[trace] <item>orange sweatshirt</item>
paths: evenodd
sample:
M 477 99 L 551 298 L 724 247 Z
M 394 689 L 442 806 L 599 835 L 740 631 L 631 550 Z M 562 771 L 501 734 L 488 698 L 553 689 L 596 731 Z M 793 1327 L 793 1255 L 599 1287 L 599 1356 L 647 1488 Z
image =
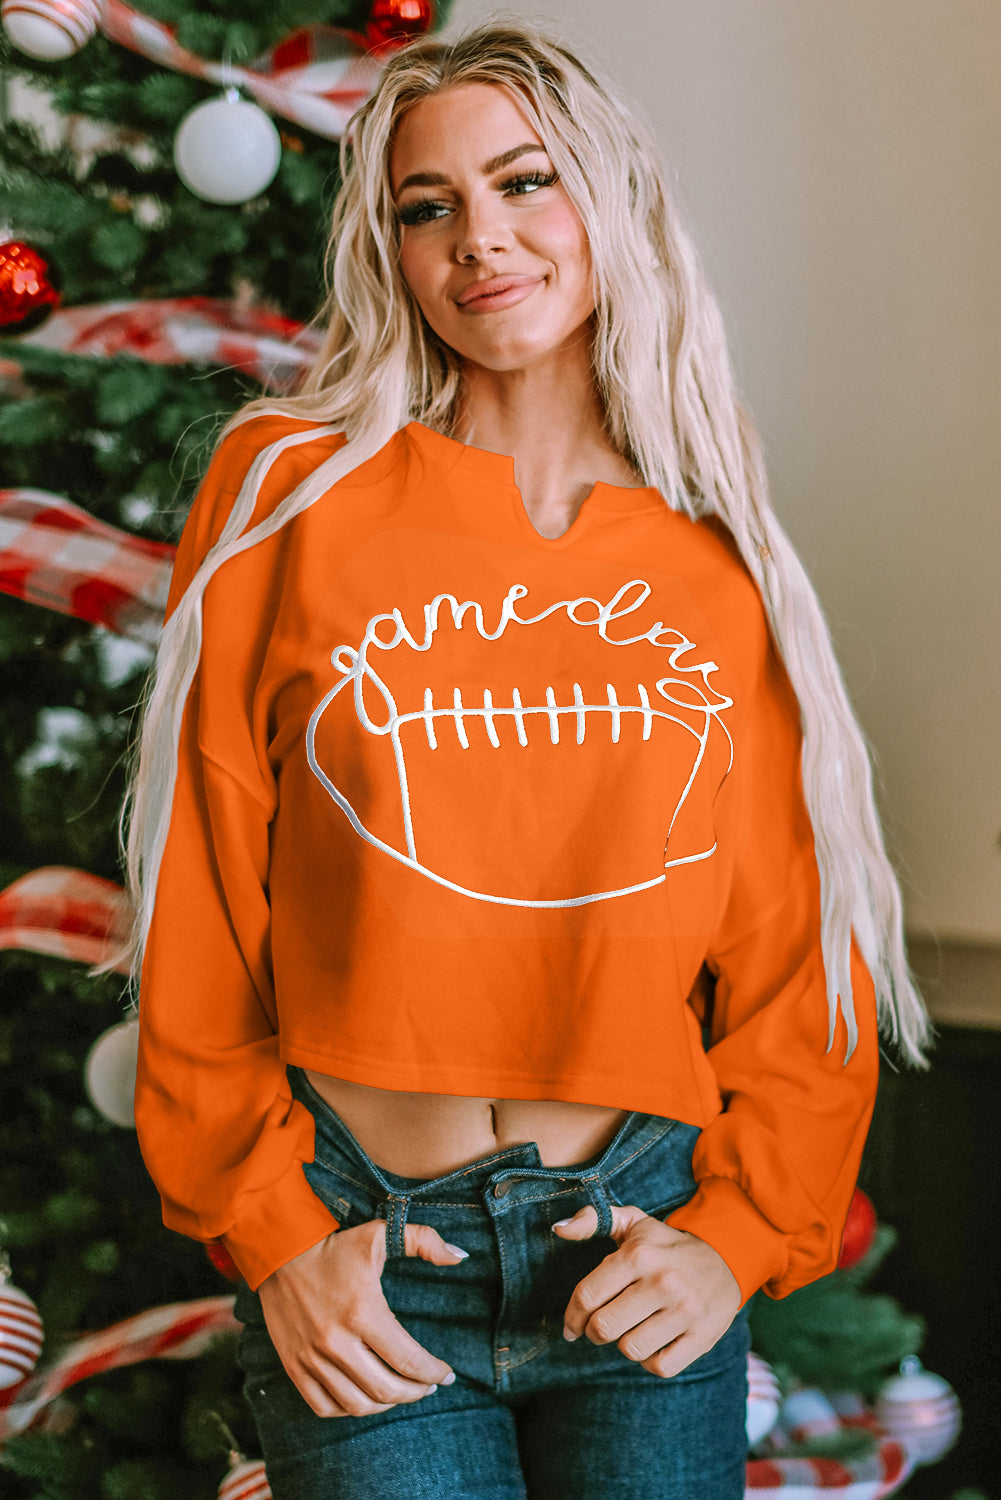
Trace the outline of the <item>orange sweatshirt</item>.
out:
M 801 783 L 799 706 L 771 642 L 760 597 L 724 527 L 674 513 L 656 490 L 597 484 L 563 537 L 541 538 L 525 513 L 511 458 L 464 445 L 411 421 L 378 453 L 276 533 L 221 566 L 204 592 L 201 660 L 182 714 L 177 781 L 142 973 L 135 1115 L 143 1156 L 162 1197 L 164 1224 L 196 1239 L 222 1238 L 251 1287 L 338 1227 L 301 1171 L 314 1152 L 314 1118 L 289 1092 L 286 1063 L 381 1088 L 475 1096 L 577 1101 L 659 1114 L 703 1127 L 692 1160 L 698 1191 L 666 1221 L 713 1244 L 734 1273 L 745 1301 L 758 1287 L 777 1297 L 833 1269 L 875 1099 L 878 1056 L 873 982 L 855 947 L 851 964 L 860 1042 L 846 1067 L 843 1018 L 829 1054 L 818 873 Z M 263 416 L 232 433 L 218 448 L 181 535 L 167 609 L 168 618 L 224 523 L 252 459 L 268 442 L 312 423 Z M 253 525 L 345 440 L 323 433 L 283 455 L 266 477 Z M 716 978 L 709 1048 L 704 1051 L 697 979 L 704 964 Z

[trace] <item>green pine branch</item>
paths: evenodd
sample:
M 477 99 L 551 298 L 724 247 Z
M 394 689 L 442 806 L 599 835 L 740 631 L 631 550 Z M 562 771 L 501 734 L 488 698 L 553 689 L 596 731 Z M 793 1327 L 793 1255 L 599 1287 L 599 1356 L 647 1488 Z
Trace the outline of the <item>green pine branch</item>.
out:
M 869 1292 L 865 1286 L 898 1238 L 893 1226 L 879 1225 L 870 1251 L 853 1269 L 835 1271 L 779 1300 L 756 1294 L 749 1314 L 753 1347 L 774 1369 L 785 1392 L 795 1382 L 830 1392 L 853 1390 L 872 1400 L 905 1355 L 919 1352 L 927 1332 L 923 1318 L 906 1313 L 892 1296 Z

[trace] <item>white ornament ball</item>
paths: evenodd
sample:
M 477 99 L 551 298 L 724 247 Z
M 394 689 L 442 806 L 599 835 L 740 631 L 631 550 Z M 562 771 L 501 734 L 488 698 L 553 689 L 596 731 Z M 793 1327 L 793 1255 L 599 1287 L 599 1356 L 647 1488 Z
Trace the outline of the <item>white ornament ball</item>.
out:
M 4 0 L 0 9 L 4 28 L 11 42 L 21 51 L 34 58 L 49 61 L 64 60 L 78 51 L 95 35 L 100 17 L 100 0 Z
M 917 1464 L 935 1463 L 954 1445 L 961 1429 L 962 1415 L 959 1399 L 947 1381 L 932 1372 L 924 1370 L 916 1357 L 907 1357 L 901 1364 L 901 1374 L 890 1379 L 880 1392 L 876 1405 L 876 1418 L 890 1436 L 902 1444 Z
M 219 1500 L 272 1500 L 272 1494 L 266 1476 L 264 1463 L 260 1461 L 246 1462 L 238 1455 L 223 1481 L 218 1492 Z
M 281 138 L 270 117 L 253 102 L 241 100 L 233 90 L 225 96 L 199 104 L 182 119 L 174 143 L 174 162 L 181 181 L 196 195 L 209 202 L 231 204 L 247 201 L 263 191 L 272 181 L 277 171 L 281 155 Z
M 752 1448 L 771 1430 L 777 1419 L 780 1407 L 779 1385 L 771 1366 L 752 1351 L 748 1352 L 748 1393 L 746 1411 L 746 1429 L 748 1445 Z
M 96 1109 L 113 1123 L 125 1127 L 134 1127 L 134 1100 L 138 1047 L 138 1018 L 132 1018 L 109 1029 L 100 1035 L 92 1046 L 85 1061 L 84 1076 L 87 1092 Z
M 37 1307 L 29 1296 L 4 1278 L 0 1283 L 0 1389 L 6 1389 L 19 1383 L 31 1373 L 37 1363 L 43 1345 L 43 1325 Z

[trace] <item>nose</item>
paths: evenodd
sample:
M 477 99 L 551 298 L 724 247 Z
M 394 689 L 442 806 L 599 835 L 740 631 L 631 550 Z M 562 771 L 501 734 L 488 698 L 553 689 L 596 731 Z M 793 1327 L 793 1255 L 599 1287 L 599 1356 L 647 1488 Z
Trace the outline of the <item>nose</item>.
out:
M 513 236 L 504 218 L 503 208 L 497 202 L 479 202 L 468 204 L 456 218 L 457 239 L 456 254 L 460 261 L 485 260 L 511 249 Z

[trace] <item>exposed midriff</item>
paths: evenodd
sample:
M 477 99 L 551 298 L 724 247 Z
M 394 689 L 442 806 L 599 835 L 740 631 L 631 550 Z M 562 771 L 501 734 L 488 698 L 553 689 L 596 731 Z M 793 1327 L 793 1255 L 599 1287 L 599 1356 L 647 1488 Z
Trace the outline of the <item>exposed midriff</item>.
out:
M 550 1168 L 569 1167 L 589 1160 L 609 1144 L 629 1112 L 620 1108 L 554 1100 L 506 1099 L 399 1091 L 364 1085 L 311 1070 L 303 1070 L 315 1090 L 329 1104 L 375 1164 L 392 1173 L 413 1178 L 435 1178 L 509 1146 L 536 1141 L 543 1166 Z

